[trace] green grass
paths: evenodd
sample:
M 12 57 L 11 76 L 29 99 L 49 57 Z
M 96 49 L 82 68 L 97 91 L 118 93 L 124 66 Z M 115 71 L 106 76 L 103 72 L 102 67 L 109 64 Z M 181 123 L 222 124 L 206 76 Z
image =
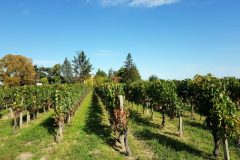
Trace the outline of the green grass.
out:
M 48 122 L 50 121 L 53 114 L 53 110 L 43 114 L 40 114 L 39 118 L 31 122 L 28 126 L 24 125 L 23 129 L 16 134 L 14 136 L 12 133 L 12 129 L 11 125 L 10 120 L 0 121 L 0 127 L 5 129 L 4 130 L 0 130 L 1 143 L 0 152 L 0 159 L 2 160 L 15 159 L 22 153 L 28 153 L 26 152 L 34 153 L 33 158 L 38 157 L 41 153 L 42 149 L 46 147 L 49 143 L 52 143 L 53 137 L 53 135 L 49 133 L 49 131 L 46 126 L 52 125 Z
M 2 109 L 4 110 L 0 110 L 0 120 L 3 116 L 7 116 L 9 112 L 7 109 Z

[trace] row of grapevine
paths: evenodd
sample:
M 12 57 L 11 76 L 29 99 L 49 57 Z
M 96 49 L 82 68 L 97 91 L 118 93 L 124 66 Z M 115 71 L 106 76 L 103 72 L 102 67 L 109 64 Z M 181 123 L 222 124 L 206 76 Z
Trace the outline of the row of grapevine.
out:
M 219 148 L 221 143 L 225 144 L 224 145 L 225 151 L 225 159 L 229 159 L 229 154 L 227 142 L 227 137 L 236 138 L 240 133 L 240 118 L 236 116 L 237 109 L 236 104 L 239 104 L 240 97 L 239 92 L 239 82 L 235 79 L 218 79 L 210 75 L 205 76 L 197 76 L 192 80 L 189 79 L 181 81 L 167 81 L 161 80 L 152 82 L 144 81 L 136 82 L 125 85 L 125 91 L 127 99 L 141 105 L 146 106 L 148 102 L 152 108 L 162 113 L 163 117 L 162 125 L 164 126 L 165 122 L 165 114 L 172 118 L 179 115 L 179 122 L 181 122 L 181 108 L 181 103 L 186 103 L 191 104 L 192 112 L 193 114 L 193 108 L 201 115 L 206 117 L 206 123 L 209 128 L 212 132 L 214 139 L 215 145 L 213 153 L 217 158 L 219 155 Z M 180 123 L 179 127 L 181 137 L 181 123 Z
M 113 111 L 115 108 L 117 101 L 117 95 L 122 94 L 120 95 L 124 95 L 124 86 L 122 84 L 116 83 L 105 83 L 107 84 L 103 84 L 95 88 L 96 93 L 100 96 L 102 100 L 104 105 L 106 106 L 111 118 L 113 117 Z
M 144 81 L 135 82 L 128 84 L 125 85 L 125 91 L 127 100 L 143 106 L 143 114 L 146 107 L 151 107 L 152 112 L 151 113 L 151 118 L 153 118 L 153 110 L 155 110 L 161 112 L 162 116 L 162 125 L 165 126 L 166 120 L 166 116 L 169 116 L 171 120 L 175 117 L 179 117 L 179 135 L 181 138 L 183 133 L 182 130 L 182 125 L 181 106 L 181 102 L 178 97 L 177 92 L 177 88 L 176 84 L 172 81 L 159 80 L 159 81 L 150 82 Z
M 128 122 L 127 118 L 128 116 L 128 112 L 123 108 L 124 106 L 124 87 L 122 84 L 114 83 L 108 83 L 96 87 L 95 90 L 96 94 L 100 97 L 104 105 L 108 111 L 109 112 L 111 128 L 115 133 L 118 132 L 118 140 L 121 144 L 122 148 L 126 150 L 125 151 L 126 156 L 131 156 L 131 152 L 128 143 Z
M 71 119 L 71 118 L 75 113 L 78 108 L 88 92 L 88 88 L 86 86 L 80 85 L 56 85 L 58 86 L 54 86 L 54 108 L 55 114 L 54 118 L 57 125 L 58 125 L 58 129 L 56 138 L 57 142 L 60 141 L 63 135 L 63 130 L 64 124 L 65 122 L 69 123 Z
M 218 79 L 210 75 L 205 76 L 196 76 L 193 81 L 195 94 L 194 93 L 195 103 L 198 112 L 202 115 L 206 117 L 206 124 L 210 129 L 212 133 L 214 140 L 215 145 L 213 153 L 217 158 L 219 156 L 219 152 L 220 144 L 223 143 L 225 152 L 224 153 L 225 159 L 230 159 L 228 148 L 227 138 L 235 138 L 240 135 L 240 118 L 236 116 L 237 111 L 237 107 L 229 94 L 228 88 L 226 84 L 222 79 Z
M 37 118 L 39 111 L 45 111 L 47 109 L 53 108 L 55 112 L 54 116 L 55 122 L 58 127 L 57 135 L 56 140 L 60 140 L 62 136 L 64 122 L 69 122 L 71 118 L 74 114 L 77 108 L 85 96 L 88 90 L 87 86 L 77 84 L 73 85 L 60 85 L 38 86 L 27 86 L 7 88 L 1 88 L 1 98 L 0 105 L 6 108 L 10 108 L 11 117 L 14 121 L 13 132 L 19 123 L 20 129 L 22 126 L 22 118 L 25 113 L 27 117 L 27 125 L 30 121 L 31 115 L 33 119 Z

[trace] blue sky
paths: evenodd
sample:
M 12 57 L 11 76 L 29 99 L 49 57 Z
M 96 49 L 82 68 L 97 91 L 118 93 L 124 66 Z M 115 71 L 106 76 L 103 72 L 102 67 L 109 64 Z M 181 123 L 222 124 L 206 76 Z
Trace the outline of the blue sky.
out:
M 34 63 L 39 65 L 50 66 L 57 63 L 62 63 L 65 57 L 72 59 L 76 50 L 84 50 L 96 69 L 100 68 L 107 71 L 112 67 L 115 71 L 122 66 L 127 54 L 131 53 L 138 68 L 143 78 L 146 79 L 153 74 L 165 79 L 178 79 L 191 78 L 196 74 L 206 74 L 210 72 L 219 77 L 226 76 L 233 76 L 240 77 L 240 0 L 234 0 L 3 0 L 2 0 L 0 0 L 0 58 L 8 53 L 24 55 L 33 59 Z

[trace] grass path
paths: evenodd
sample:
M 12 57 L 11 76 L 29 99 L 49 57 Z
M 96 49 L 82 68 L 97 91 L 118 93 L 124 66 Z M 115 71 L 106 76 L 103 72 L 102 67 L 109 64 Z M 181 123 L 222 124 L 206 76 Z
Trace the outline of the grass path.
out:
M 58 147 L 51 153 L 50 159 L 76 159 L 91 160 L 89 159 L 95 160 L 120 159 L 118 160 L 124 159 L 124 156 L 117 152 L 109 145 L 108 146 L 109 137 L 111 137 L 107 119 L 107 115 L 104 111 L 101 105 L 99 105 L 97 98 L 89 94 L 84 101 L 80 109 L 75 115 L 72 120 L 69 126 L 65 127 L 64 138 L 60 143 Z

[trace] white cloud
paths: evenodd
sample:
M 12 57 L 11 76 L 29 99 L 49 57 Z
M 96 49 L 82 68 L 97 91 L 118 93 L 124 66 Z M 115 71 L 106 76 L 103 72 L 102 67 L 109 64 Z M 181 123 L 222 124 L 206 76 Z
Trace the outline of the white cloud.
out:
M 123 5 L 127 4 L 129 1 L 130 0 L 99 0 L 101 4 L 101 5 L 106 6 L 110 6 Z
M 163 5 L 176 3 L 178 0 L 132 0 L 129 4 L 129 6 L 142 6 L 151 7 L 155 7 Z
M 164 5 L 176 3 L 177 2 L 181 0 L 99 0 L 101 4 L 102 5 L 106 7 L 107 6 L 113 6 L 122 5 L 132 7 L 156 7 Z

